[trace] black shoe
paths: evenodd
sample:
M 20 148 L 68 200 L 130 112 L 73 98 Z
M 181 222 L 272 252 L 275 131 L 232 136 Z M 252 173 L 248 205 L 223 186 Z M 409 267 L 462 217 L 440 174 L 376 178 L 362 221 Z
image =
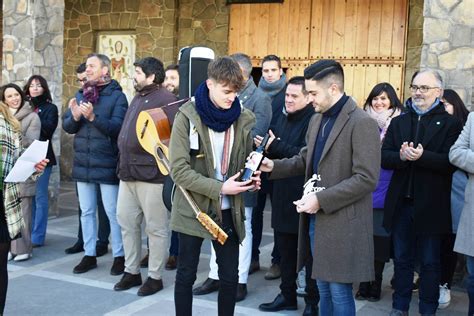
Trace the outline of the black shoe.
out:
M 249 273 L 248 273 L 249 275 L 260 270 L 260 267 L 259 260 L 252 260 L 250 264 Z
M 163 283 L 161 279 L 159 280 L 154 279 L 150 277 L 148 277 L 144 284 L 140 287 L 137 293 L 138 296 L 146 296 L 154 294 L 159 291 L 163 289 Z
M 81 261 L 78 265 L 74 267 L 73 272 L 73 273 L 77 274 L 84 273 L 88 271 L 97 267 L 97 263 L 96 258 L 95 256 L 84 256 Z
M 261 311 L 270 312 L 274 312 L 284 310 L 297 310 L 297 303 L 288 303 L 282 294 L 278 294 L 274 301 L 270 303 L 266 303 L 259 305 L 259 310 Z
M 143 268 L 148 268 L 149 253 L 147 251 L 147 254 L 141 259 L 140 263 L 140 267 Z
M 124 256 L 114 257 L 114 261 L 110 271 L 111 276 L 112 275 L 120 275 L 124 273 L 125 265 L 124 266 L 125 262 Z
M 78 253 L 84 251 L 83 246 L 83 244 L 81 244 L 78 242 L 77 241 L 74 245 L 66 249 L 65 248 L 65 253 L 68 254 L 73 254 Z
M 319 312 L 318 305 L 308 304 L 307 303 L 303 312 L 302 316 L 318 316 L 319 314 Z
M 370 290 L 370 282 L 361 282 L 359 286 L 359 289 L 356 294 L 355 297 L 356 300 L 365 300 L 368 298 Z
M 119 282 L 115 284 L 114 289 L 116 291 L 120 291 L 127 290 L 133 287 L 138 286 L 142 284 L 141 274 L 129 274 L 131 273 L 124 272 L 123 276 Z
M 246 284 L 239 283 L 237 286 L 236 301 L 237 302 L 239 302 L 245 299 L 247 294 L 247 288 Z
M 203 282 L 203 284 L 193 289 L 193 295 L 203 295 L 211 293 L 217 291 L 219 288 L 219 280 L 215 280 L 210 278 L 207 278 L 206 281 Z
M 372 302 L 376 302 L 380 300 L 381 296 L 381 284 L 382 280 L 378 281 L 375 281 L 371 282 L 370 289 L 367 298 L 368 301 Z
M 100 257 L 108 253 L 108 246 L 106 245 L 96 245 L 96 256 L 99 257 Z

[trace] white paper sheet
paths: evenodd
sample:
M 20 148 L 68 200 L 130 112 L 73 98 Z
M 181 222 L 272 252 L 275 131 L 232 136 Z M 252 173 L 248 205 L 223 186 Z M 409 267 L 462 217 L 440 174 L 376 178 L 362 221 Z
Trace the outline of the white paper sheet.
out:
M 14 166 L 7 176 L 4 181 L 7 182 L 23 182 L 27 180 L 35 171 L 34 167 L 37 163 L 46 158 L 48 146 L 49 141 L 41 141 L 35 140 L 25 151 L 18 159 Z

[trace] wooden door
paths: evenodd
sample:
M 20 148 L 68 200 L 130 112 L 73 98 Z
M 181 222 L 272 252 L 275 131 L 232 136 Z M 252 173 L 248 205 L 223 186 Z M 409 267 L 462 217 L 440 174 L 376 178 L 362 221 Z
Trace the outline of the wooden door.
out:
M 361 105 L 375 84 L 386 81 L 392 84 L 401 98 L 403 97 L 403 86 L 405 61 L 408 0 L 285 0 L 283 4 L 239 4 L 231 5 L 229 35 L 229 53 L 244 52 L 251 57 L 254 65 L 259 67 L 263 56 L 276 53 L 282 60 L 283 67 L 287 68 L 287 76 L 301 75 L 306 66 L 320 59 L 335 59 L 341 62 L 345 70 L 346 92 L 354 97 Z

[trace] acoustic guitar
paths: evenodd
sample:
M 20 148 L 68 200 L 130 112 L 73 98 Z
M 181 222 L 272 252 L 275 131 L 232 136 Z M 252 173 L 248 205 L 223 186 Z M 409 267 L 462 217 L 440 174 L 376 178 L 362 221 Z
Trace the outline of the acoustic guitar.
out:
M 171 134 L 171 127 L 168 117 L 161 107 L 149 110 L 140 112 L 136 125 L 136 131 L 139 142 L 143 149 L 155 157 L 160 172 L 164 175 L 168 175 L 170 168 L 168 159 L 169 155 L 168 147 Z M 194 212 L 198 220 L 206 229 L 219 243 L 223 245 L 229 236 L 204 212 L 201 210 L 187 190 L 178 185 L 176 185 L 180 190 Z

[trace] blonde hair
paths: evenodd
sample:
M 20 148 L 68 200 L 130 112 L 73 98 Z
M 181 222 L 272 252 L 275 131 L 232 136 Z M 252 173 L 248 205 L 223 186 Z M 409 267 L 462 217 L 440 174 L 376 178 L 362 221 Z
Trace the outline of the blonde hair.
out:
M 2 101 L 0 101 L 0 113 L 5 119 L 12 127 L 15 132 L 21 133 L 21 126 L 20 122 L 16 119 L 9 109 L 7 105 Z

